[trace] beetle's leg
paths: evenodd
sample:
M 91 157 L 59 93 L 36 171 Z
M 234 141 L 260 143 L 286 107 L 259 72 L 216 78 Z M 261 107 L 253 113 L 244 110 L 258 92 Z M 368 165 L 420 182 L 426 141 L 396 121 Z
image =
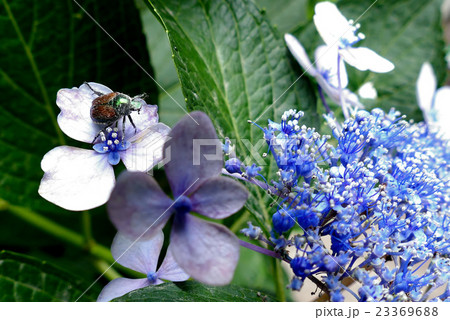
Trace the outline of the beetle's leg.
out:
M 125 124 L 126 118 L 127 117 L 123 116 L 122 127 L 122 139 L 121 137 L 122 144 L 123 146 L 123 143 L 125 135 Z
M 90 86 L 88 82 L 84 82 L 84 84 L 86 84 L 93 92 L 99 96 L 105 95 L 104 94 L 95 90 Z
M 131 117 L 131 115 L 128 115 L 129 120 L 132 125 L 133 126 L 135 130 L 135 135 L 137 131 L 137 129 Z
M 110 123 L 108 124 L 99 131 L 91 143 L 91 144 L 95 144 L 94 143 L 101 134 L 105 132 L 104 131 L 111 125 Z

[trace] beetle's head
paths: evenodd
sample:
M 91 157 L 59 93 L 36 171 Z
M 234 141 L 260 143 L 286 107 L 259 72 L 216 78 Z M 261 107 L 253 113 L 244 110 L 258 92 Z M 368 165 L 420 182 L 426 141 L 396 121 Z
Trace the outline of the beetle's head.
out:
M 145 100 L 143 99 L 148 95 L 144 93 L 145 94 L 138 95 L 132 98 L 131 103 L 131 110 L 134 111 L 138 111 L 138 114 L 142 108 L 142 106 L 146 104 Z

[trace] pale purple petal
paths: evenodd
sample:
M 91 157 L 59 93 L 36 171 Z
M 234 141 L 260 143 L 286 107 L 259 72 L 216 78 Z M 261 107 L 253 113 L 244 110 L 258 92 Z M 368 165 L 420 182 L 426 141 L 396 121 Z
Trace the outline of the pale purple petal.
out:
M 131 145 L 125 152 L 121 152 L 120 156 L 128 171 L 138 171 L 147 172 L 162 160 L 163 146 L 168 137 L 168 133 L 170 132 L 170 128 L 162 123 L 157 123 L 149 127 L 128 139 Z
M 172 252 L 177 262 L 184 271 L 200 282 L 211 285 L 225 285 L 231 282 L 239 257 L 239 242 L 237 237 L 224 226 L 202 220 L 187 213 L 181 223 L 175 219 L 171 234 L 171 238 Z
M 323 45 L 318 47 L 315 51 L 315 57 L 318 71 L 323 75 L 326 71 L 328 74 L 327 81 L 336 88 L 339 88 L 338 67 L 338 53 L 337 46 L 327 46 Z M 344 61 L 340 58 L 340 66 L 339 72 L 341 84 L 341 88 L 345 88 L 348 84 L 348 79 Z
M 89 86 L 87 84 L 83 83 L 79 88 L 83 93 L 90 94 L 92 100 L 98 97 L 99 95 L 95 93 L 91 90 L 91 88 L 97 92 L 103 94 L 105 94 L 113 92 L 110 88 L 104 85 L 94 82 L 88 82 Z
M 158 231 L 150 238 L 146 239 L 132 238 L 120 233 L 117 233 L 113 241 L 111 248 L 111 252 L 115 260 L 120 264 L 128 268 L 142 273 L 146 275 L 150 272 L 155 272 L 156 270 L 158 260 L 164 239 L 164 235 L 162 231 Z
M 154 125 L 154 124 L 158 123 L 158 107 L 155 105 L 151 105 L 147 104 L 142 99 L 142 106 L 140 112 L 133 111 L 130 115 L 136 127 L 136 131 L 130 122 L 128 118 L 126 119 L 125 134 L 126 138 L 131 137 Z
M 360 70 L 363 71 L 369 70 L 373 72 L 382 73 L 390 72 L 394 69 L 394 65 L 388 60 L 382 57 L 372 50 L 366 47 L 352 48 L 351 47 L 346 49 L 340 50 L 340 54 L 347 63 Z
M 238 211 L 245 203 L 248 197 L 248 192 L 242 184 L 227 177 L 215 177 L 207 180 L 200 186 L 190 198 L 192 202 L 192 211 L 215 219 L 222 219 L 227 217 Z
M 314 77 L 315 77 L 319 74 L 318 73 L 316 69 L 312 64 L 304 48 L 301 44 L 293 35 L 289 34 L 285 34 L 284 38 L 287 45 L 290 51 L 293 56 L 301 66 L 305 72 Z
M 57 118 L 58 124 L 63 132 L 70 137 L 76 140 L 84 142 L 91 143 L 101 128 L 93 122 L 90 116 L 90 109 L 92 104 L 92 100 L 98 97 L 87 85 L 83 84 L 80 88 L 62 89 L 58 91 L 57 96 L 56 103 L 61 110 Z M 104 93 L 113 92 L 105 86 L 96 83 L 90 82 L 91 87 L 95 90 Z
M 157 272 L 158 278 L 167 280 L 172 281 L 185 281 L 191 277 L 183 271 L 176 262 L 172 254 L 171 245 L 169 245 L 165 258 Z
M 99 206 L 105 203 L 108 199 L 115 182 L 114 172 L 112 167 L 108 162 L 108 155 L 98 153 L 93 150 L 89 150 L 78 148 L 65 146 L 61 146 L 53 149 L 46 154 L 42 160 L 41 167 L 45 174 L 41 181 L 38 192 L 45 199 L 59 206 L 68 210 L 79 211 L 91 209 Z
M 154 178 L 144 173 L 138 172 L 124 172 L 119 177 L 108 202 L 108 211 L 110 219 L 119 231 L 130 237 L 138 237 L 144 234 L 147 238 L 152 236 L 157 231 L 162 229 L 172 213 L 170 209 L 173 201 L 165 195 Z
M 425 119 L 428 122 L 432 121 L 429 118 L 431 109 L 433 104 L 433 99 L 436 91 L 437 85 L 437 81 L 434 72 L 430 63 L 426 61 L 422 66 L 417 80 L 416 87 L 416 91 L 418 104 L 421 109 Z
M 217 137 L 214 127 L 210 119 L 205 113 L 196 111 L 184 116 L 173 128 L 169 135 L 169 140 L 165 143 L 164 148 L 165 170 L 172 191 L 175 198 L 183 194 L 187 195 L 191 193 L 206 179 L 219 175 L 223 166 L 223 157 L 221 144 Z
M 314 22 L 317 30 L 324 41 L 328 45 L 336 45 L 340 38 L 345 38 L 350 36 L 353 34 L 353 30 L 350 29 L 350 25 L 348 21 L 341 13 L 336 6 L 336 5 L 330 2 L 321 2 L 315 5 L 315 9 Z
M 142 279 L 117 278 L 108 283 L 103 289 L 98 297 L 97 302 L 106 302 L 111 300 L 122 296 L 132 291 L 149 286 L 150 284 L 146 278 Z

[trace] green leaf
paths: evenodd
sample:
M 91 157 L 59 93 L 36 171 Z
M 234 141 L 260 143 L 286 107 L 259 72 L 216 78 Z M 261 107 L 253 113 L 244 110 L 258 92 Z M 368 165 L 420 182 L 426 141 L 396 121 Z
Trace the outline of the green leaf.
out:
M 432 62 L 439 79 L 443 80 L 446 68 L 444 57 L 444 46 L 440 19 L 441 13 L 440 8 L 442 1 L 438 0 L 425 1 L 405 0 L 395 2 L 384 0 L 376 3 L 360 20 L 361 30 L 368 37 L 361 45 L 371 48 L 381 55 L 392 61 L 395 65 L 394 71 L 386 74 L 360 73 L 356 79 L 356 83 L 361 84 L 372 80 L 379 93 L 379 99 L 375 102 L 375 106 L 382 106 L 386 111 L 393 107 L 417 120 L 421 120 L 421 113 L 417 105 L 415 84 L 422 64 L 426 61 Z M 356 17 L 362 5 L 370 6 L 371 1 L 349 1 L 341 8 L 350 17 Z M 353 72 L 349 78 L 352 79 Z
M 281 36 L 272 28 L 270 23 L 253 3 L 247 0 L 223 0 L 219 1 L 193 0 L 183 1 L 171 0 L 165 1 L 153 0 L 149 1 L 154 9 L 154 14 L 160 19 L 168 33 L 176 68 L 181 82 L 188 109 L 203 111 L 209 115 L 222 138 L 229 137 L 237 145 L 237 156 L 243 160 L 248 156 L 252 156 L 246 164 L 250 164 L 258 160 L 258 165 L 264 166 L 264 174 L 275 171 L 274 163 L 269 158 L 265 160 L 254 157 L 267 151 L 261 130 L 247 123 L 250 118 L 265 127 L 268 119 L 278 120 L 284 111 L 291 108 L 303 109 L 306 114 L 304 124 L 316 127 L 318 123 L 315 108 L 315 96 L 311 95 L 309 82 L 302 78 L 297 81 L 290 67 L 285 45 Z M 252 196 L 247 203 L 252 213 L 261 225 L 269 220 L 268 206 L 269 198 L 259 189 L 249 186 Z
M 238 286 L 251 288 L 255 290 L 260 290 L 267 294 L 275 296 L 274 281 L 273 258 L 259 253 L 243 247 L 241 247 L 239 261 L 231 284 Z M 290 280 L 283 268 L 284 275 L 283 284 L 289 284 Z M 291 290 L 285 288 L 285 295 L 290 298 Z M 240 236 L 241 239 L 245 241 L 250 241 L 246 237 Z M 260 245 L 259 243 L 255 242 L 253 244 Z
M 23 255 L 6 251 L 0 251 L 0 301 L 4 302 L 7 301 L 36 302 L 43 301 L 75 301 L 81 296 L 80 301 L 95 301 L 98 293 L 98 288 L 94 287 L 85 294 L 82 293 L 89 287 L 89 283 L 84 283 L 80 280 L 75 278 L 69 274 L 43 261 Z
M 166 283 L 155 286 L 150 286 L 140 289 L 131 292 L 113 300 L 115 302 L 252 302 L 275 301 L 274 298 L 258 291 L 248 289 L 232 285 L 221 287 L 216 287 L 204 285 L 193 281 L 178 283 Z
M 378 99 L 372 102 L 363 101 L 371 107 L 381 107 L 386 110 L 394 107 L 403 113 L 417 120 L 422 120 L 421 113 L 417 105 L 415 85 L 422 64 L 426 61 L 432 62 L 439 81 L 443 82 L 445 74 L 444 46 L 440 18 L 441 13 L 440 6 L 442 1 L 438 0 L 423 1 L 409 0 L 401 0 L 397 1 L 381 0 L 376 2 L 369 0 L 344 0 L 337 3 L 338 7 L 347 19 L 357 19 L 361 26 L 360 30 L 367 37 L 357 45 L 369 48 L 393 62 L 395 66 L 394 71 L 384 74 L 380 74 L 359 71 L 350 66 L 347 66 L 350 82 L 349 87 L 355 92 L 364 82 L 372 81 L 378 92 Z M 311 57 L 317 46 L 323 43 L 314 27 L 312 21 L 307 28 L 299 27 L 296 33 Z
M 265 11 L 265 13 L 275 28 L 276 27 L 280 33 L 285 33 L 290 32 L 300 24 L 306 23 L 308 20 L 309 11 L 308 13 L 308 0 L 285 0 L 280 3 L 276 1 L 270 0 L 254 0 L 258 7 Z
M 150 64 L 138 12 L 132 2 L 124 0 L 116 1 L 113 6 L 108 0 L 92 1 L 78 1 L 83 10 L 72 1 L 54 1 L 50 0 L 36 1 L 0 0 L 0 40 L 2 44 L 0 48 L 0 89 L 3 95 L 0 104 L 0 197 L 14 204 L 20 204 L 37 210 L 57 212 L 63 211 L 41 199 L 37 192 L 38 186 L 43 174 L 40 168 L 40 162 L 44 154 L 57 145 L 66 144 L 69 139 L 63 135 L 56 122 L 56 117 L 59 111 L 55 103 L 56 93 L 60 88 L 78 86 L 85 81 L 94 81 L 102 83 L 116 90 L 134 95 L 144 91 L 150 94 L 148 101 L 156 102 L 157 96 L 154 81 L 117 45 L 119 44 L 136 60 L 149 75 L 153 73 Z M 89 17 L 88 13 L 115 39 L 113 40 Z
M 166 32 L 157 19 L 142 2 L 138 2 L 142 7 L 140 12 L 145 34 L 147 39 L 147 46 L 150 50 L 151 58 L 155 74 L 155 79 L 160 86 L 159 91 L 158 102 L 160 121 L 170 126 L 172 126 L 182 118 L 186 113 L 185 101 L 182 93 L 181 86 L 172 58 L 172 54 Z

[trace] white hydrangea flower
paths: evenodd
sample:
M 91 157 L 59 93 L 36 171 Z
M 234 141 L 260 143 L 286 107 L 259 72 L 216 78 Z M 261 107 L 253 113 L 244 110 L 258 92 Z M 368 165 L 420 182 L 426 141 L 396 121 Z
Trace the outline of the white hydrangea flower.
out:
M 428 125 L 435 127 L 441 132 L 446 139 L 450 139 L 450 126 L 447 124 L 450 119 L 450 86 L 444 86 L 438 89 L 437 88 L 437 80 L 430 62 L 426 62 L 422 65 L 416 85 L 416 90 L 418 103 L 423 113 L 424 118 Z
M 133 171 L 148 171 L 162 159 L 162 148 L 170 128 L 164 124 L 158 122 L 157 106 L 143 104 L 140 113 L 134 112 L 132 115 L 137 131 L 130 125 L 126 127 L 125 134 L 126 139 L 122 142 L 122 131 L 108 128 L 105 135 L 102 135 L 101 142 L 88 149 L 66 146 L 59 146 L 48 152 L 42 159 L 41 165 L 44 175 L 41 181 L 38 192 L 45 199 L 67 210 L 79 211 L 86 210 L 102 205 L 107 201 L 115 183 L 113 166 L 122 160 L 127 169 Z M 64 133 L 73 139 L 90 144 L 99 131 L 101 127 L 93 122 L 90 116 L 90 110 L 93 100 L 98 96 L 84 83 L 79 88 L 65 89 L 59 90 L 56 102 L 61 111 L 57 119 L 59 126 Z M 90 82 L 89 84 L 94 90 L 105 94 L 114 92 L 107 87 L 98 83 Z
M 364 83 L 358 90 L 358 94 L 361 98 L 366 99 L 372 99 L 372 100 L 377 98 L 377 92 L 372 82 L 366 82 L 368 83 Z
M 284 38 L 289 49 L 294 57 L 302 67 L 310 76 L 314 77 L 319 85 L 330 98 L 331 100 L 340 105 L 342 102 L 350 106 L 357 108 L 364 108 L 355 94 L 346 88 L 348 81 L 345 65 L 341 58 L 340 63 L 338 71 L 338 53 L 335 47 L 330 47 L 323 45 L 318 47 L 315 52 L 315 67 L 311 62 L 302 44 L 291 34 L 285 34 Z M 340 78 L 340 87 L 339 84 L 339 76 Z
M 371 70 L 369 71 L 380 73 L 390 72 L 394 69 L 394 65 L 388 60 L 382 57 L 372 50 L 365 47 L 354 48 L 353 45 L 366 37 L 361 33 L 357 33 L 360 24 L 354 25 L 352 20 L 347 20 L 333 3 L 329 2 L 320 2 L 315 7 L 314 22 L 317 30 L 327 46 L 334 47 L 345 62 L 362 71 Z

